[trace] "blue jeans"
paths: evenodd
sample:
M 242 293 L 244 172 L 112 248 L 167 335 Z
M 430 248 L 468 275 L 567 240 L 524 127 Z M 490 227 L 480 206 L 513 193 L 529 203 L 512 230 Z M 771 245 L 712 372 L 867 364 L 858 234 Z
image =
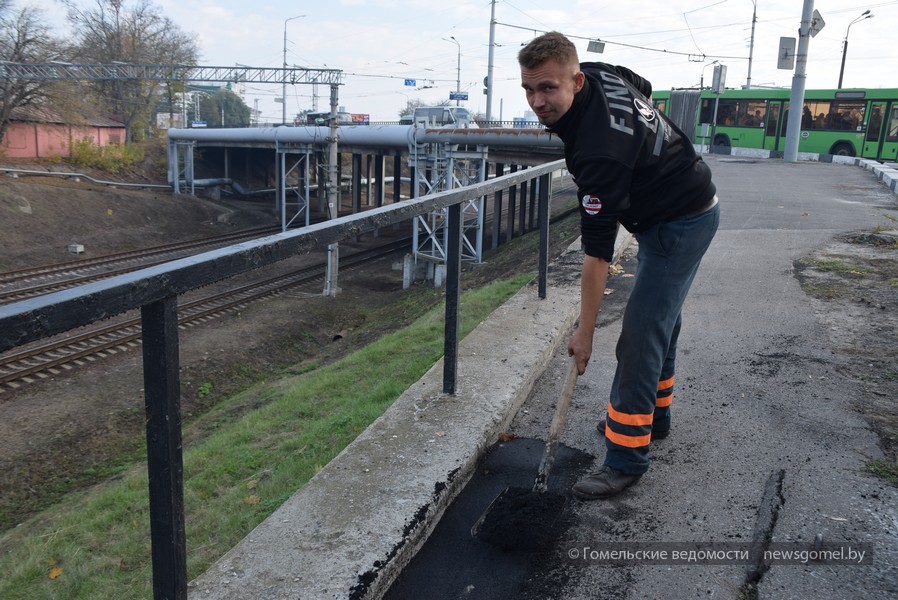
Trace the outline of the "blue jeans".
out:
M 670 429 L 670 402 L 672 397 L 677 341 L 681 324 L 681 310 L 700 263 L 718 228 L 720 212 L 719 203 L 711 209 L 695 217 L 659 224 L 635 236 L 639 245 L 636 279 L 624 313 L 621 332 L 616 349 L 617 366 L 611 390 L 606 429 L 606 465 L 630 474 L 642 474 L 648 470 L 651 431 L 662 432 Z

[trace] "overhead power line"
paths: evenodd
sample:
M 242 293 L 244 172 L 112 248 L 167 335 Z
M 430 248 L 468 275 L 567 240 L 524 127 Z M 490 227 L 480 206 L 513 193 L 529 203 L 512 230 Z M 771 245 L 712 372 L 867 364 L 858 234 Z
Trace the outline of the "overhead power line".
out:
M 710 59 L 748 60 L 747 56 L 708 55 L 701 53 L 692 53 L 662 49 L 611 41 L 596 37 L 589 37 L 566 34 L 563 34 L 570 38 L 579 39 L 589 41 L 599 41 L 608 44 L 631 48 L 641 50 L 673 55 L 685 56 L 690 60 L 699 62 Z M 547 31 L 533 28 L 497 22 L 496 24 L 510 28 L 519 29 L 536 33 L 546 33 Z

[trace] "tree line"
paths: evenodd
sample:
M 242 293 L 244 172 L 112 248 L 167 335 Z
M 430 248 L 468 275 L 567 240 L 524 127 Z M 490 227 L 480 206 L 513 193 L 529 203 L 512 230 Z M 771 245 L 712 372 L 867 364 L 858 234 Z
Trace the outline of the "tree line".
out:
M 29 64 L 63 63 L 80 64 L 173 64 L 194 66 L 198 64 L 199 48 L 195 34 L 184 31 L 149 0 L 96 0 L 91 6 L 82 6 L 74 0 L 56 0 L 64 9 L 72 31 L 70 37 L 62 38 L 51 31 L 45 10 L 33 5 L 16 7 L 12 0 L 0 0 L 0 61 Z M 0 141 L 4 137 L 14 110 L 18 108 L 47 108 L 72 123 L 94 116 L 106 116 L 123 123 L 128 141 L 139 141 L 149 136 L 155 127 L 157 111 L 173 115 L 180 113 L 186 86 L 184 81 L 147 81 L 127 80 L 83 81 L 0 79 Z M 188 106 L 188 117 L 196 118 L 200 114 L 209 125 L 249 125 L 251 111 L 236 94 L 225 88 L 201 95 L 202 99 Z

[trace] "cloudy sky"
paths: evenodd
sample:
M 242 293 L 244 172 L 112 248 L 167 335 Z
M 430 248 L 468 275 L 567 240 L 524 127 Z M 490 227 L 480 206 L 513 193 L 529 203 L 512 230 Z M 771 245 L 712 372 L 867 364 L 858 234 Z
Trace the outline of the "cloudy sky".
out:
M 488 68 L 491 0 L 291 0 L 154 0 L 154 4 L 186 31 L 196 33 L 203 65 L 281 67 L 284 59 L 284 37 L 286 28 L 286 63 L 291 66 L 342 69 L 345 83 L 339 90 L 340 105 L 350 112 L 371 114 L 372 120 L 394 120 L 409 99 L 435 103 L 447 99 L 459 79 L 470 100 L 461 103 L 474 112 L 485 112 L 486 102 L 482 83 Z M 698 86 L 704 75 L 705 86 L 710 82 L 713 60 L 727 65 L 727 87 L 740 87 L 747 82 L 753 10 L 757 11 L 751 77 L 752 85 L 790 86 L 793 72 L 775 68 L 780 37 L 796 37 L 804 3 L 800 0 L 652 0 L 636 2 L 617 0 L 497 0 L 495 4 L 494 88 L 492 115 L 509 121 L 528 110 L 520 86 L 516 55 L 522 44 L 543 31 L 556 30 L 568 35 L 577 45 L 582 60 L 596 60 L 627 66 L 651 80 L 656 89 Z M 894 43 L 898 21 L 898 0 L 857 2 L 817 0 L 814 4 L 827 25 L 811 40 L 807 73 L 807 88 L 837 87 L 846 30 L 849 41 L 843 87 L 898 87 L 898 44 Z M 250 107 L 258 106 L 263 120 L 280 121 L 281 106 L 273 100 L 282 94 L 279 84 L 248 87 L 245 100 Z M 287 114 L 313 107 L 313 87 L 298 84 L 287 89 Z M 605 41 L 604 54 L 586 52 L 590 38 Z M 318 110 L 327 110 L 329 89 L 319 86 Z M 58 14 L 61 9 L 54 0 L 35 0 Z M 873 17 L 849 24 L 869 9 Z M 80 0 L 86 7 L 97 0 Z

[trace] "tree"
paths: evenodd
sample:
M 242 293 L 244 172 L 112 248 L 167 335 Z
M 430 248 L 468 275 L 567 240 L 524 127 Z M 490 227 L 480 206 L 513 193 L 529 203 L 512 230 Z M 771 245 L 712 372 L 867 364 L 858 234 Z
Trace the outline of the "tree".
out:
M 171 20 L 161 14 L 149 0 L 136 0 L 131 8 L 124 8 L 125 0 L 96 0 L 96 7 L 89 9 L 78 6 L 75 0 L 61 0 L 67 9 L 67 16 L 74 29 L 75 48 L 73 52 L 75 60 L 87 63 L 105 64 L 118 62 L 136 64 L 197 65 L 198 47 L 194 36 L 184 32 Z M 127 140 L 134 141 L 140 140 L 149 128 L 162 83 L 152 81 L 112 80 L 91 83 L 97 102 L 113 114 L 121 117 L 125 126 Z M 178 91 L 180 82 L 170 82 L 164 90 L 170 98 Z
M 224 115 L 224 122 L 219 124 L 222 126 L 231 127 L 239 126 L 244 127 L 251 125 L 251 110 L 237 94 L 227 88 L 220 88 L 213 96 L 217 104 L 219 117 Z
M 50 36 L 48 28 L 41 22 L 42 11 L 33 7 L 25 7 L 17 11 L 13 9 L 11 0 L 0 0 L 0 61 L 15 63 L 44 63 L 59 57 L 59 43 Z M 14 109 L 46 104 L 52 93 L 53 85 L 48 81 L 0 78 L 0 141 L 4 138 Z
M 244 127 L 250 125 L 251 117 L 251 111 L 239 96 L 226 88 L 221 88 L 210 94 L 203 94 L 199 102 L 202 119 L 211 127 Z

